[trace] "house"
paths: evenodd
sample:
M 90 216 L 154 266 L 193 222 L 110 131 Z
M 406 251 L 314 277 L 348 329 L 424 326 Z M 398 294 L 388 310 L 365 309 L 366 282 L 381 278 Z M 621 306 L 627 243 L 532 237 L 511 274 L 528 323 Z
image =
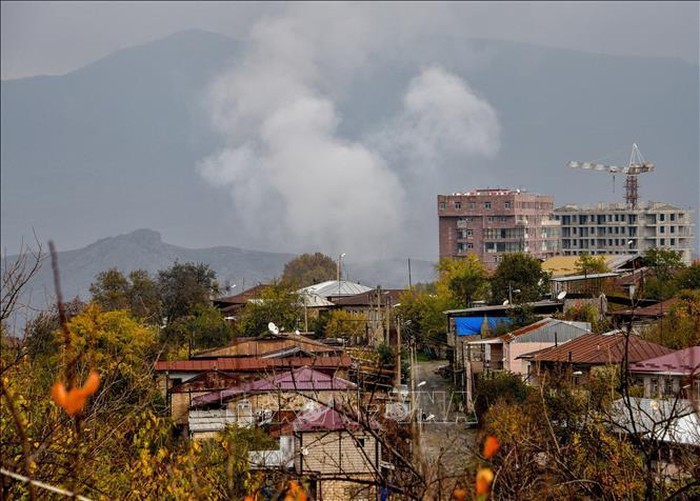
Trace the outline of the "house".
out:
M 656 357 L 630 364 L 629 371 L 639 385 L 644 387 L 644 398 L 674 398 L 678 397 L 696 400 L 700 399 L 700 346 L 694 346 Z
M 185 381 L 174 385 L 165 392 L 166 397 L 171 416 L 175 425 L 185 426 L 188 422 L 188 418 L 189 408 L 194 398 L 211 392 L 211 391 L 223 389 L 236 385 L 240 383 L 240 376 L 213 369 L 202 373 Z
M 519 357 L 525 354 L 556 346 L 591 332 L 591 324 L 587 322 L 576 322 L 547 318 L 517 329 L 497 337 L 467 342 L 468 359 L 474 366 L 476 361 L 482 363 L 472 369 L 474 373 L 484 370 L 505 370 L 519 374 L 525 379 L 528 375 L 529 363 Z
M 310 493 L 315 499 L 344 500 L 371 500 L 377 498 L 377 485 L 380 471 L 381 451 L 380 444 L 372 430 L 378 427 L 377 422 L 351 417 L 335 408 L 323 406 L 301 414 L 293 423 L 294 449 L 299 452 L 294 457 L 294 468 L 298 475 L 312 478 L 316 491 Z
M 673 350 L 642 339 L 635 335 L 628 335 L 620 331 L 613 331 L 605 334 L 587 334 L 576 338 L 568 342 L 533 353 L 520 356 L 528 359 L 531 365 L 530 370 L 531 380 L 538 381 L 547 374 L 567 374 L 572 376 L 575 382 L 586 377 L 592 370 L 609 365 L 619 365 L 623 363 L 626 354 L 627 363 L 632 363 L 667 354 Z
M 512 315 L 517 311 L 515 305 L 509 305 L 481 306 L 464 309 L 447 310 L 442 313 L 446 315 L 447 323 L 447 343 L 451 353 L 449 357 L 452 365 L 456 384 L 466 387 L 465 366 L 465 361 L 468 360 L 467 353 L 467 343 L 508 331 L 513 321 Z M 563 302 L 545 300 L 526 304 L 536 315 L 548 317 L 557 312 L 561 312 L 563 308 Z
M 265 290 L 271 286 L 267 284 L 259 284 L 236 295 L 219 297 L 213 300 L 213 304 L 222 314 L 225 318 L 231 321 L 236 321 L 242 310 L 251 300 L 259 297 Z
M 334 347 L 301 335 L 292 334 L 288 335 L 282 334 L 267 334 L 260 337 L 241 337 L 228 346 L 209 350 L 192 355 L 191 359 L 196 360 L 220 358 L 238 358 L 249 357 L 272 358 L 299 357 L 326 357 L 342 355 L 342 348 Z
M 355 384 L 347 380 L 320 372 L 310 367 L 302 367 L 196 397 L 192 401 L 189 414 L 189 428 L 192 438 L 207 438 L 231 424 L 242 426 L 251 426 L 272 423 L 281 412 L 293 412 L 298 413 L 306 409 L 313 409 L 322 404 L 356 404 L 358 389 Z
M 697 459 L 700 455 L 700 417 L 692 401 L 680 399 L 660 399 L 632 397 L 628 399 L 621 398 L 612 402 L 609 417 L 612 424 L 612 429 L 620 433 L 634 435 L 643 442 L 648 443 L 655 451 L 651 460 L 657 477 L 675 481 L 681 478 L 697 478 L 700 474 L 700 466 Z
M 640 330 L 652 324 L 668 315 L 672 308 L 680 299 L 675 297 L 649 305 L 613 312 L 611 313 L 614 323 L 619 326 L 632 324 L 636 330 Z
M 355 339 L 353 344 L 368 344 L 377 345 L 383 342 L 389 344 L 396 345 L 395 336 L 392 340 L 391 333 L 395 334 L 395 322 L 393 308 L 399 304 L 399 295 L 405 290 L 401 289 L 385 289 L 378 288 L 350 296 L 333 298 L 335 309 L 342 309 L 353 314 L 361 315 L 366 319 L 364 339 Z

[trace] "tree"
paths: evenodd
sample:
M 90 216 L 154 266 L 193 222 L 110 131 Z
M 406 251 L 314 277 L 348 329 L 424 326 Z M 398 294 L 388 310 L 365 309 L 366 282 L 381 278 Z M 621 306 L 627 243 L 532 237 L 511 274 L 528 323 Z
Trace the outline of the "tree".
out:
M 353 341 L 356 345 L 366 336 L 367 318 L 364 314 L 351 312 L 343 310 L 336 310 L 331 313 L 330 318 L 325 327 L 325 336 L 329 338 L 341 338 Z
M 202 263 L 183 263 L 176 262 L 172 267 L 158 272 L 158 284 L 162 301 L 163 313 L 169 323 L 193 313 L 197 307 L 208 305 L 213 297 L 218 291 L 218 285 L 215 272 L 207 265 Z
M 671 280 L 676 273 L 685 267 L 680 252 L 663 248 L 649 248 L 644 255 L 644 263 L 653 270 L 654 274 L 659 280 L 664 281 Z
M 606 264 L 604 256 L 592 256 L 588 254 L 582 254 L 575 263 L 576 272 L 581 275 L 605 273 L 610 271 Z
M 160 323 L 160 312 L 161 300 L 158 285 L 149 275 L 147 271 L 139 269 L 131 271 L 128 276 L 124 276 L 122 272 L 115 268 L 97 274 L 95 282 L 91 284 L 89 289 L 93 299 L 104 311 L 129 310 L 137 318 L 143 319 L 153 324 Z
M 116 268 L 112 268 L 108 270 L 100 273 L 96 277 L 96 281 L 90 285 L 89 289 L 93 300 L 105 311 L 124 310 L 129 308 L 130 304 L 130 284 L 124 275 Z
M 292 288 L 301 288 L 328 280 L 332 280 L 336 279 L 337 273 L 337 263 L 330 257 L 319 252 L 312 254 L 303 254 L 291 260 L 285 265 L 281 281 L 284 284 Z
M 474 299 L 485 297 L 488 287 L 488 273 L 478 256 L 469 253 L 465 258 L 459 259 L 443 258 L 438 265 L 439 276 L 438 287 L 438 291 L 442 287 L 447 287 L 457 305 L 464 307 L 470 307 Z
M 299 320 L 303 312 L 302 302 L 298 294 L 278 283 L 274 283 L 262 290 L 259 296 L 255 300 L 248 303 L 240 316 L 237 326 L 237 334 L 244 336 L 258 336 L 268 332 L 268 324 L 272 322 L 288 332 L 293 331 L 299 324 Z
M 543 271 L 539 259 L 524 253 L 509 253 L 503 255 L 503 259 L 499 264 L 491 279 L 492 304 L 500 303 L 505 299 L 521 302 L 538 301 L 547 290 L 549 275 Z

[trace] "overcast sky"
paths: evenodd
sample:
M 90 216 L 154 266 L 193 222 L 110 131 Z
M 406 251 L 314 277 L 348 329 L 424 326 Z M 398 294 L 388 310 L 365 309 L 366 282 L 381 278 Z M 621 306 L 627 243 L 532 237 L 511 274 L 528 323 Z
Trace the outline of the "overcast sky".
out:
M 666 2 L 541 2 L 389 3 L 358 4 L 358 8 L 365 9 L 408 31 L 417 27 L 430 33 L 504 39 L 608 54 L 679 57 L 694 63 L 698 63 L 700 13 L 697 2 Z M 63 74 L 120 49 L 154 40 L 184 29 L 198 28 L 246 39 L 251 28 L 265 16 L 276 15 L 288 8 L 300 8 L 299 3 L 277 2 L 47 2 L 3 1 L 1 9 L 1 36 L 2 78 L 7 79 L 43 74 Z M 316 10 L 339 8 L 332 3 L 318 2 L 301 7 Z

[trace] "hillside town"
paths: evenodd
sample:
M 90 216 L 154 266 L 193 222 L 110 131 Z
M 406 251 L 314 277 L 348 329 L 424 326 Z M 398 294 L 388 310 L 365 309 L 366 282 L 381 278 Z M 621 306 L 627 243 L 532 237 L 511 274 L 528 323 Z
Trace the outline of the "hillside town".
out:
M 122 467 L 140 470 L 143 498 L 182 497 L 245 499 L 467 499 L 470 492 L 502 499 L 615 498 L 616 492 L 642 499 L 693 499 L 700 491 L 700 298 L 700 262 L 689 260 L 693 230 L 689 212 L 667 204 L 623 204 L 580 209 L 568 205 L 555 210 L 552 197 L 507 189 L 480 189 L 437 197 L 440 257 L 437 282 L 411 284 L 402 290 L 373 287 L 344 279 L 342 255 L 305 254 L 289 261 L 281 278 L 230 295 L 220 288 L 215 273 L 204 263 L 177 263 L 154 278 L 142 270 L 106 270 L 94 278 L 90 302 L 68 301 L 28 322 L 23 335 L 11 337 L 4 322 L 18 305 L 13 301 L 44 258 L 28 252 L 3 275 L 3 450 L 16 452 L 3 456 L 3 497 L 35 492 L 37 480 L 66 470 L 63 466 L 48 472 L 35 466 L 59 450 L 84 464 L 74 478 L 91 478 L 88 466 L 110 441 L 98 427 L 130 425 Z M 54 439 L 46 424 L 81 415 L 72 436 L 85 442 L 85 450 Z M 65 375 L 65 394 L 52 387 L 50 404 L 31 372 Z M 87 391 L 93 377 L 98 386 L 71 405 L 71 392 Z M 482 442 L 495 439 L 498 450 L 481 451 Z M 100 497 L 96 485 L 72 488 Z M 81 389 L 78 385 L 88 370 L 95 372 Z M 56 273 L 61 267 L 52 253 Z
M 163 501 L 700 501 L 700 101 L 700 2 L 541 2 L 386 2 L 212 1 L 100 2 L 0 0 L 1 52 L 0 161 L 0 500 Z

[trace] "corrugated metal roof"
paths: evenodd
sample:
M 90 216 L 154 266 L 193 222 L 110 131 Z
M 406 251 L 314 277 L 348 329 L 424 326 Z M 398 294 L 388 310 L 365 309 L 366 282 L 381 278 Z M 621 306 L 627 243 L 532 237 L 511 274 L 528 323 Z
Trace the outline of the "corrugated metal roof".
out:
M 586 280 L 598 279 L 607 278 L 611 278 L 619 276 L 619 273 L 608 272 L 610 273 L 584 274 L 586 275 L 576 275 L 551 278 L 550 281 L 559 283 L 562 282 L 568 282 Z
M 591 324 L 587 322 L 581 322 L 567 321 L 550 318 L 546 318 L 529 325 L 520 328 L 499 337 L 505 342 L 510 342 L 523 340 L 527 338 L 526 342 L 541 342 L 554 341 L 555 335 L 559 342 L 564 342 L 575 338 L 585 334 L 590 333 Z
M 531 360 L 537 362 L 558 362 L 597 365 L 602 365 L 612 363 L 618 363 L 622 361 L 625 348 L 625 335 L 621 333 L 605 334 L 590 334 L 584 335 L 558 346 L 545 349 L 533 354 Z M 630 363 L 663 355 L 673 351 L 665 347 L 651 342 L 645 341 L 634 335 L 629 335 L 628 359 Z
M 685 400 L 636 398 L 632 397 L 629 404 L 623 399 L 619 399 L 611 403 L 611 416 L 614 423 L 622 430 L 628 433 L 640 433 L 646 438 L 672 443 L 700 446 L 700 419 L 691 402 Z
M 343 296 L 351 296 L 372 290 L 372 288 L 365 286 L 361 284 L 343 280 L 331 280 L 329 281 L 323 282 L 303 288 L 297 291 L 300 295 L 306 292 L 318 295 L 325 298 Z
M 308 367 L 303 367 L 298 369 L 256 380 L 248 383 L 203 395 L 194 399 L 192 405 L 199 406 L 215 402 L 223 402 L 239 396 L 257 393 L 266 393 L 274 391 L 290 392 L 295 391 L 345 391 L 354 390 L 358 387 L 353 383 L 344 379 L 328 375 Z
M 340 353 L 342 350 L 336 347 L 332 347 L 318 341 L 299 335 L 278 335 L 274 336 L 270 335 L 265 337 L 257 338 L 244 338 L 237 340 L 231 345 L 226 347 L 209 350 L 193 355 L 193 359 L 206 358 L 233 357 L 243 357 L 266 356 L 296 347 L 307 353 L 320 354 Z
M 215 369 L 234 372 L 238 371 L 245 372 L 254 372 L 277 369 L 281 370 L 309 366 L 319 370 L 344 369 L 351 367 L 352 361 L 350 357 L 346 355 L 341 356 L 319 357 L 261 358 L 257 357 L 241 358 L 225 358 L 177 361 L 159 361 L 155 363 L 155 370 L 159 372 L 169 371 L 174 372 L 201 372 Z
M 680 375 L 700 374 L 700 346 L 694 346 L 664 355 L 645 360 L 631 364 L 630 371 L 636 373 L 658 373 Z

